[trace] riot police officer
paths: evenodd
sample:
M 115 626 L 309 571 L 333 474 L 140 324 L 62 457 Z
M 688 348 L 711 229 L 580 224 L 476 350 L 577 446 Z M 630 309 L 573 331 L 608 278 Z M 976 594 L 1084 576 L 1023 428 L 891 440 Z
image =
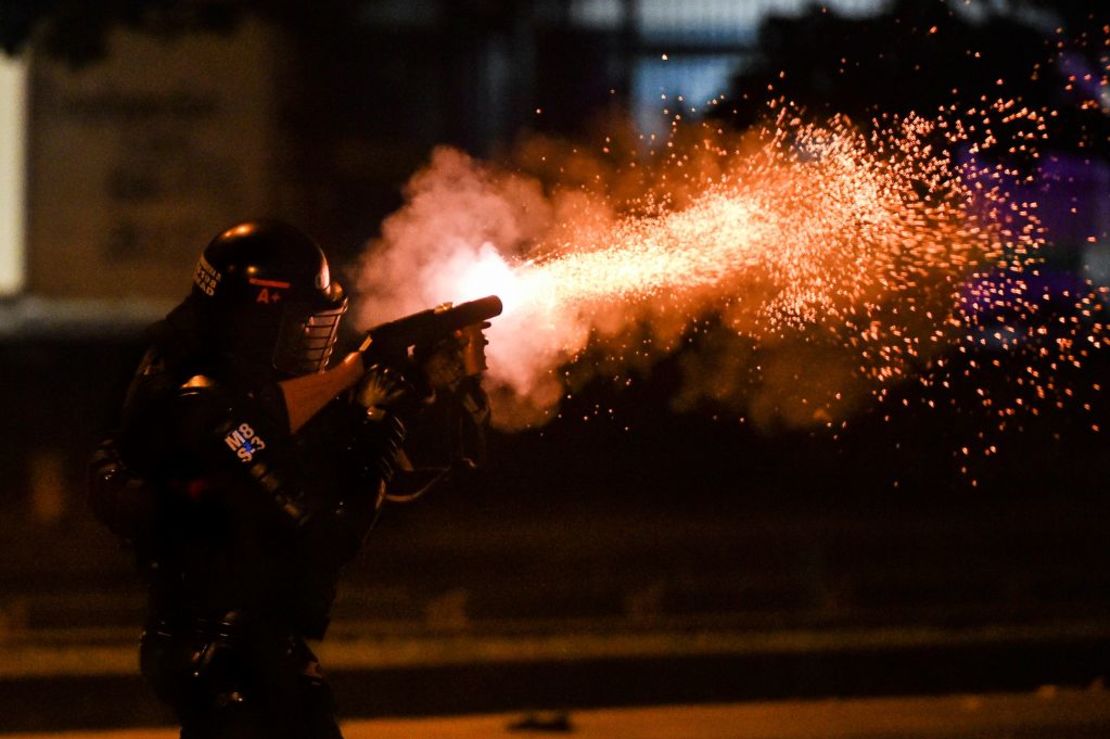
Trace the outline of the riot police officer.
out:
M 151 343 L 128 390 L 120 432 L 103 442 L 91 465 L 90 500 L 99 518 L 132 545 L 149 585 L 149 614 L 141 642 L 141 670 L 158 695 L 178 713 L 184 737 L 339 737 L 330 690 L 305 640 L 323 637 L 340 567 L 354 556 L 378 514 L 405 441 L 403 414 L 421 406 L 418 398 L 432 389 L 418 367 L 365 367 L 355 354 L 327 372 L 348 300 L 318 245 L 299 230 L 277 221 L 246 222 L 217 235 L 198 259 L 190 296 L 149 332 Z M 433 348 L 437 366 L 453 365 L 453 346 Z M 468 408 L 484 413 L 484 396 L 471 385 Z M 442 387 L 458 382 L 458 376 L 430 380 Z M 423 394 L 413 390 L 413 383 L 429 387 Z M 342 391 L 358 375 L 352 391 Z

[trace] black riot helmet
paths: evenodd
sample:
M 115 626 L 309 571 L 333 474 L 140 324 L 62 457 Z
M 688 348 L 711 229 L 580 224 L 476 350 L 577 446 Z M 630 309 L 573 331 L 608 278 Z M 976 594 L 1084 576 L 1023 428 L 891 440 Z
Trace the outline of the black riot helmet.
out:
M 241 223 L 217 235 L 202 253 L 195 268 L 191 300 L 196 304 L 210 348 L 242 370 L 293 377 L 325 370 L 337 337 L 340 320 L 349 302 L 340 284 L 331 280 L 327 258 L 313 239 L 294 227 L 276 220 L 260 220 Z

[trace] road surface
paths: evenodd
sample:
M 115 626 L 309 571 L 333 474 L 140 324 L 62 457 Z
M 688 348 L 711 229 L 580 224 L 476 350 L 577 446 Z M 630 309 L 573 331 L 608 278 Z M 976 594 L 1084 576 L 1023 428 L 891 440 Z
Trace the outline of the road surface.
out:
M 678 736 L 706 739 L 801 739 L 810 737 L 852 739 L 955 737 L 959 738 L 1050 737 L 1062 739 L 1110 737 L 1110 693 L 1097 684 L 1086 690 L 1060 690 L 1048 686 L 1031 693 L 738 703 L 722 705 L 672 706 L 584 710 L 567 712 L 547 711 L 454 717 L 361 720 L 344 723 L 346 739 L 490 739 L 569 734 L 580 739 L 671 739 Z M 43 734 L 2 734 L 3 739 L 173 739 L 177 733 L 165 728 Z

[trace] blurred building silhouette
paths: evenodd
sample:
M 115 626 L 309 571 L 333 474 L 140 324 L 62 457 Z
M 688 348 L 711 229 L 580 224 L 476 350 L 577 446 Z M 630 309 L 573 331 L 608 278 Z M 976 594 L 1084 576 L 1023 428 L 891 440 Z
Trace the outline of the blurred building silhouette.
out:
M 276 123 L 282 59 L 277 31 L 247 22 L 232 35 L 199 34 L 167 40 L 122 30 L 111 32 L 107 56 L 99 63 L 73 69 L 60 61 L 37 56 L 31 68 L 28 168 L 27 292 L 53 299 L 94 299 L 113 302 L 134 298 L 156 302 L 152 310 L 170 305 L 186 293 L 197 250 L 219 229 L 246 214 L 278 212 L 275 192 L 282 153 L 289 147 L 277 137 Z

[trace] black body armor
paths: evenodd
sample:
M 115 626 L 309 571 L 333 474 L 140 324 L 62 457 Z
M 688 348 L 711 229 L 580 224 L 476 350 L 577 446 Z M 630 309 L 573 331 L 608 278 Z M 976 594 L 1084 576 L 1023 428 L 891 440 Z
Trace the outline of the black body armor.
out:
M 142 672 L 159 696 L 178 712 L 183 737 L 339 737 L 330 691 L 305 640 L 324 636 L 340 567 L 354 556 L 378 515 L 404 432 L 394 417 L 371 419 L 363 408 L 338 397 L 293 434 L 290 429 L 278 380 L 325 368 L 347 298 L 327 274 L 326 261 L 316 245 L 293 229 L 269 223 L 247 224 L 219 235 L 201 258 L 192 295 L 151 331 L 151 345 L 130 386 L 119 432 L 103 441 L 90 468 L 90 501 L 96 515 L 132 547 L 150 588 L 149 615 L 141 646 Z
M 316 736 L 331 719 L 330 697 L 315 660 L 303 640 L 324 636 L 340 567 L 354 556 L 379 513 L 387 475 L 402 438 L 397 425 L 368 419 L 362 409 L 340 400 L 328 405 L 294 436 L 289 433 L 273 388 L 253 388 L 167 362 L 158 346 L 148 352 L 129 391 L 122 432 L 104 442 L 94 458 L 91 497 L 99 516 L 132 545 L 150 588 L 149 618 L 143 639 L 142 668 L 159 695 L 177 709 L 187 735 L 200 723 L 199 736 L 221 736 L 219 724 L 266 726 L 260 735 L 277 736 L 290 727 L 316 723 L 318 728 L 293 730 L 290 736 Z

